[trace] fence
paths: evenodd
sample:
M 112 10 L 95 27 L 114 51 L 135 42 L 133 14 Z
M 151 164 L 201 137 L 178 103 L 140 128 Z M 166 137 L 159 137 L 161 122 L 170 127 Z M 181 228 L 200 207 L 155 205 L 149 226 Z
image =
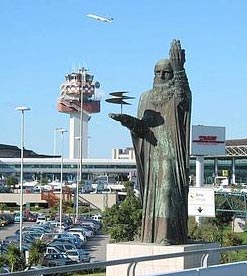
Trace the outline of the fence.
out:
M 101 269 L 105 268 L 109 266 L 113 266 L 125 264 L 129 264 L 126 274 L 128 276 L 132 275 L 135 276 L 135 270 L 136 264 L 141 262 L 148 261 L 158 260 L 163 259 L 169 259 L 179 257 L 201 254 L 203 254 L 203 257 L 201 261 L 201 268 L 192 269 L 176 272 L 165 273 L 155 274 L 160 276 L 163 275 L 171 275 L 176 276 L 180 275 L 203 276 L 211 276 L 222 275 L 226 276 L 230 275 L 234 275 L 234 273 L 239 276 L 247 275 L 247 262 L 243 262 L 220 265 L 208 267 L 207 260 L 209 255 L 215 253 L 223 253 L 231 251 L 247 250 L 247 245 L 242 245 L 240 246 L 235 246 L 219 248 L 215 248 L 182 252 L 168 254 L 164 254 L 151 256 L 147 256 L 131 258 L 100 262 L 62 266 L 56 267 L 46 268 L 38 270 L 34 270 L 18 272 L 15 272 L 8 274 L 1 273 L 0 276 L 4 276 L 8 275 L 15 276 L 25 276 L 42 275 L 60 273 L 69 273 L 88 270 Z

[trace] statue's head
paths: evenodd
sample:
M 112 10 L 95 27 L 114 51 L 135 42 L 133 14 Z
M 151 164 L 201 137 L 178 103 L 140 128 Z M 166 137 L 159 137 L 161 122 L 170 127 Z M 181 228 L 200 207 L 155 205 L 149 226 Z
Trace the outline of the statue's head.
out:
M 155 75 L 154 80 L 154 84 L 163 84 L 172 79 L 173 77 L 173 72 L 169 59 L 160 59 L 156 64 L 154 68 L 154 73 Z

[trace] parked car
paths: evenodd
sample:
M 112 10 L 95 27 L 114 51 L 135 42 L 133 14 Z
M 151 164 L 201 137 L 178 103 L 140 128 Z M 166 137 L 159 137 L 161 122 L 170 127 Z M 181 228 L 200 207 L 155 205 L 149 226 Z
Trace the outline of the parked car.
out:
M 15 223 L 19 223 L 20 221 L 20 213 L 16 213 L 14 216 L 14 221 Z
M 45 243 L 49 243 L 53 241 L 54 239 L 58 237 L 57 234 L 59 233 L 50 232 L 52 233 L 45 233 L 41 234 L 40 239 L 41 241 Z
M 10 193 L 10 187 L 4 185 L 0 185 L 0 193 Z
M 54 245 L 54 246 L 49 245 L 49 246 L 46 247 L 45 255 L 46 254 L 55 254 L 55 253 L 59 254 L 60 253 L 65 253 L 63 252 L 58 248 Z
M 71 235 L 77 236 L 81 239 L 84 244 L 86 241 L 86 236 L 83 230 L 81 229 L 73 229 L 73 228 L 69 230 L 65 233 L 73 234 Z
M 7 223 L 4 219 L 0 218 L 0 226 L 2 227 L 6 225 L 7 225 Z
M 48 245 L 50 246 L 53 246 L 57 248 L 61 251 L 64 252 L 68 250 L 75 249 L 77 249 L 77 247 L 73 244 L 66 242 L 63 243 L 56 241 L 52 242 Z
M 32 222 L 36 222 L 37 219 L 37 215 L 30 213 L 27 217 L 27 221 Z
M 69 230 L 70 232 L 79 230 L 82 231 L 83 231 L 83 234 L 87 237 L 85 238 L 90 238 L 94 236 L 94 234 L 93 230 L 89 229 L 90 228 L 85 227 L 78 225 L 80 226 L 74 225 L 76 226 L 72 226 Z
M 67 256 L 67 255 L 63 253 L 58 253 L 60 254 L 54 253 L 56 254 L 50 253 L 52 254 L 46 254 L 43 259 L 42 264 L 44 266 L 52 267 L 53 266 L 59 266 L 75 264 L 78 263 Z
M 98 222 L 102 222 L 102 215 L 100 214 L 96 214 L 91 217 L 91 218 L 96 221 Z
M 9 224 L 7 225 L 14 223 L 14 216 L 10 214 L 5 213 L 1 213 L 3 214 L 0 214 L 0 218 L 6 222 L 6 224 Z
M 22 234 L 25 235 L 23 234 L 28 234 L 29 236 L 33 238 L 33 240 L 40 240 L 40 238 L 42 234 L 35 231 L 35 230 L 33 231 L 23 231 Z
M 65 252 L 68 257 L 77 262 L 90 262 L 90 260 L 91 258 L 89 253 L 82 249 L 70 249 L 72 250 L 68 250 Z
M 62 233 L 64 234 L 59 234 L 55 237 L 53 241 L 68 242 L 73 244 L 78 248 L 82 248 L 83 246 L 83 241 L 77 236 L 67 233 Z
M 38 215 L 36 219 L 36 223 L 41 224 L 45 223 L 46 221 L 46 216 L 44 215 Z

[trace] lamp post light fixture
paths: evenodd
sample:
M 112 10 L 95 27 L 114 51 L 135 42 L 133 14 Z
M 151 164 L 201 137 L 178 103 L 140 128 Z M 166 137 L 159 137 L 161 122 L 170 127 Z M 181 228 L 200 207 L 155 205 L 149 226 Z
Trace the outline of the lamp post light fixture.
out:
M 22 236 L 23 218 L 23 168 L 24 150 L 24 116 L 25 111 L 29 111 L 30 109 L 29 107 L 19 106 L 20 107 L 16 107 L 16 110 L 21 112 L 21 158 L 20 177 L 20 211 L 19 209 L 20 215 L 20 224 L 19 226 L 20 242 L 19 244 L 21 254 L 22 252 Z
M 62 219 L 63 213 L 62 209 L 63 195 L 62 189 L 63 179 L 63 144 L 64 136 L 63 134 L 68 131 L 65 129 L 59 128 L 61 129 L 57 129 L 57 132 L 61 133 L 61 167 L 60 184 L 61 184 L 60 189 L 60 196 L 59 213 L 59 231 L 61 234 L 62 230 Z

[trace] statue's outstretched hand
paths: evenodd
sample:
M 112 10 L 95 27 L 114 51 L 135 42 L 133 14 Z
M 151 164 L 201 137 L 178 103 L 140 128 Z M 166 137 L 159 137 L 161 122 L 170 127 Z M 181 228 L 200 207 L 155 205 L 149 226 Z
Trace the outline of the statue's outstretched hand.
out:
M 157 144 L 157 140 L 154 135 L 153 133 L 145 123 L 144 121 L 132 116 L 125 114 L 118 114 L 110 113 L 108 116 L 113 119 L 117 121 L 120 121 L 122 125 L 128 128 L 136 137 L 143 138 L 148 141 L 152 144 L 156 146 Z
M 174 71 L 180 71 L 184 69 L 185 57 L 185 50 L 181 48 L 181 45 L 179 40 L 173 40 L 171 44 L 170 52 L 169 53 L 169 57 L 171 65 Z
M 132 130 L 135 124 L 135 121 L 138 120 L 138 119 L 129 115 L 125 114 L 119 114 L 111 113 L 110 112 L 109 117 L 117 121 L 121 122 L 122 125 L 130 129 L 131 130 Z

